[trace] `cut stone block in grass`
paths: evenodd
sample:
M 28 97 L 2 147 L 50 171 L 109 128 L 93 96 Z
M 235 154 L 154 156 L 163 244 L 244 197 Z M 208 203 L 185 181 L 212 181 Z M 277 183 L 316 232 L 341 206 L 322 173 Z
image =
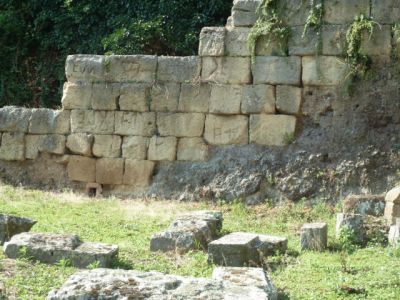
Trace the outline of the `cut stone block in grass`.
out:
M 43 263 L 52 264 L 58 263 L 62 260 L 69 260 L 73 266 L 80 268 L 85 268 L 92 264 L 97 264 L 98 267 L 110 267 L 112 260 L 118 255 L 118 246 L 98 243 L 83 243 L 78 236 L 74 235 L 47 234 L 43 233 L 22 233 L 12 237 L 10 241 L 5 243 L 4 250 L 6 256 L 12 259 L 16 259 L 24 256 L 31 257 Z
M 151 240 L 150 249 L 152 251 L 160 251 L 164 252 L 175 251 L 181 253 L 183 253 L 200 248 L 207 248 L 208 243 L 209 243 L 217 237 L 222 227 L 223 218 L 222 213 L 213 211 L 199 211 L 183 215 L 173 222 L 169 228 L 164 232 L 154 234 Z
M 341 213 L 337 214 L 336 232 L 336 236 L 339 237 L 343 228 L 346 227 L 352 231 L 353 232 L 354 238 L 357 243 L 361 243 L 365 240 L 364 220 L 363 216 L 358 214 Z
M 301 250 L 307 250 L 322 251 L 327 248 L 328 232 L 327 223 L 311 223 L 309 224 L 304 224 L 301 229 Z
M 0 214 L 0 245 L 4 245 L 4 242 L 9 241 L 11 237 L 17 234 L 19 234 L 23 232 L 28 232 L 37 222 L 37 221 L 27 218 L 20 217 L 3 214 Z

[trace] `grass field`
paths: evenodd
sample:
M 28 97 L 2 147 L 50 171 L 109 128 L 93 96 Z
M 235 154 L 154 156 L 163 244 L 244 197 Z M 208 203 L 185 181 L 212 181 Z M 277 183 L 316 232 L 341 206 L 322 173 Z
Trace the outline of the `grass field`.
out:
M 202 209 L 215 209 L 224 211 L 224 233 L 242 231 L 286 236 L 289 240 L 289 250 L 287 254 L 268 258 L 264 266 L 271 274 L 275 284 L 280 290 L 283 299 L 400 299 L 400 250 L 373 244 L 362 249 L 358 249 L 347 257 L 348 262 L 345 271 L 334 233 L 335 216 L 337 208 L 318 202 L 312 206 L 306 202 L 276 206 L 268 204 L 247 208 L 241 204 L 183 203 L 171 201 L 120 200 L 115 198 L 89 199 L 69 192 L 59 193 L 52 193 L 0 185 L 0 212 L 35 218 L 39 222 L 32 229 L 36 232 L 44 232 L 78 234 L 83 240 L 118 244 L 120 248 L 119 260 L 115 262 L 115 267 L 147 271 L 152 270 L 174 274 L 207 277 L 211 275 L 214 266 L 207 263 L 207 254 L 201 251 L 190 252 L 184 256 L 149 252 L 150 239 L 153 233 L 164 230 L 177 215 L 186 211 Z M 62 265 L 50 266 L 25 260 L 12 261 L 7 259 L 0 253 L 0 279 L 5 285 L 10 299 L 44 299 L 50 290 L 60 286 L 76 269 Z M 304 222 L 325 221 L 329 227 L 329 250 L 323 253 L 311 252 L 300 252 L 300 243 L 299 230 Z

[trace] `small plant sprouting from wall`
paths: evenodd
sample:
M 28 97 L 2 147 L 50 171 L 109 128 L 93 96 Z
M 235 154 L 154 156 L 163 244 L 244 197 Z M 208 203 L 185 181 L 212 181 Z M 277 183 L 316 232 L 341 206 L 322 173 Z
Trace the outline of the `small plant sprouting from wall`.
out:
M 317 39 L 316 50 L 319 55 L 322 51 L 322 31 L 324 20 L 323 21 L 325 11 L 324 6 L 324 0 L 310 0 L 311 2 L 311 6 L 308 17 L 307 17 L 302 36 L 304 38 L 306 35 L 309 29 L 312 28 L 317 35 L 318 41 Z
M 282 52 L 287 54 L 288 50 L 287 47 L 287 43 L 290 33 L 290 28 L 286 25 L 284 23 L 279 16 L 278 10 L 277 6 L 278 0 L 264 0 L 260 6 L 257 11 L 259 16 L 257 21 L 251 30 L 249 35 L 248 42 L 249 48 L 251 53 L 252 63 L 255 63 L 256 49 L 258 39 L 262 36 L 267 36 L 267 47 L 272 41 L 277 42 Z

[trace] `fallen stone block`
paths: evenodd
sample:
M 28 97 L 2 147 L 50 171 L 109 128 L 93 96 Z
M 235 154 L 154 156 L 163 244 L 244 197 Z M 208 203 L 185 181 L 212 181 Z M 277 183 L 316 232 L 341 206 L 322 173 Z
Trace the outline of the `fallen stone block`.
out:
M 23 232 L 28 232 L 37 222 L 37 221 L 27 218 L 20 217 L 3 214 L 0 214 L 0 245 L 3 245 L 5 242 L 10 240 L 12 236 L 19 234 Z
M 160 251 L 164 252 L 173 251 L 184 253 L 201 247 L 206 249 L 208 244 L 217 237 L 222 227 L 223 218 L 222 213 L 211 211 L 199 211 L 180 216 L 176 221 L 174 221 L 166 231 L 153 235 L 150 246 L 150 251 Z
M 400 218 L 397 218 L 396 220 L 396 224 L 391 226 L 389 231 L 388 240 L 389 244 L 395 247 L 396 247 L 400 246 Z
M 354 214 L 343 213 L 339 213 L 338 215 L 337 213 L 336 232 L 336 237 L 340 237 L 341 232 L 342 228 L 346 227 L 352 231 L 354 235 L 355 241 L 358 243 L 363 243 L 365 239 L 364 219 L 362 215 Z
M 78 236 L 74 235 L 44 234 L 46 233 L 22 233 L 12 237 L 10 241 L 4 244 L 4 251 L 7 257 L 14 259 L 21 257 L 21 255 L 27 255 L 43 263 L 51 264 L 55 264 L 64 259 L 68 259 L 75 267 L 82 268 L 88 267 L 91 263 L 97 263 L 99 267 L 110 267 L 112 261 L 118 253 L 118 246 L 114 245 L 109 245 L 98 243 L 85 243 L 80 240 Z M 24 248 L 27 253 L 21 253 Z
M 210 243 L 208 247 L 209 260 L 218 265 L 238 267 L 247 266 L 257 266 L 261 264 L 264 257 L 270 255 L 272 255 L 277 252 L 285 252 L 287 249 L 287 239 L 282 237 L 278 237 L 266 235 L 260 235 L 251 233 L 238 232 L 232 233 Z
M 312 223 L 308 224 L 304 224 L 301 229 L 301 249 L 305 250 L 324 251 L 327 247 L 328 235 L 327 224 L 325 223 Z
M 385 207 L 385 195 L 350 195 L 345 198 L 343 205 L 343 213 L 351 213 L 360 214 L 364 216 L 366 215 L 379 216 L 383 216 Z
M 65 282 L 63 286 L 50 292 L 47 298 L 49 300 L 55 300 L 92 299 L 95 292 L 96 299 L 155 299 L 159 300 L 184 299 L 194 299 L 211 300 L 222 299 L 259 300 L 277 300 L 277 291 L 269 276 L 262 269 L 234 268 L 227 269 L 223 268 L 218 268 L 214 273 L 213 278 L 198 278 L 167 275 L 156 272 L 145 272 L 130 270 L 119 270 L 106 269 L 84 270 L 73 275 Z

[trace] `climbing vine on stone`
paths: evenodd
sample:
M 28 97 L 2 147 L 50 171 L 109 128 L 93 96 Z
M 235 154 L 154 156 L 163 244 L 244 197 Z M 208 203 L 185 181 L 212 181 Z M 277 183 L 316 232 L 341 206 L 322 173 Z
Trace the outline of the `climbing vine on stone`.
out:
M 304 38 L 306 35 L 309 29 L 312 28 L 317 35 L 318 41 L 317 39 L 316 50 L 319 55 L 322 51 L 322 31 L 324 12 L 325 14 L 324 5 L 324 0 L 310 0 L 310 4 L 311 6 L 308 17 L 307 17 L 302 36 Z

